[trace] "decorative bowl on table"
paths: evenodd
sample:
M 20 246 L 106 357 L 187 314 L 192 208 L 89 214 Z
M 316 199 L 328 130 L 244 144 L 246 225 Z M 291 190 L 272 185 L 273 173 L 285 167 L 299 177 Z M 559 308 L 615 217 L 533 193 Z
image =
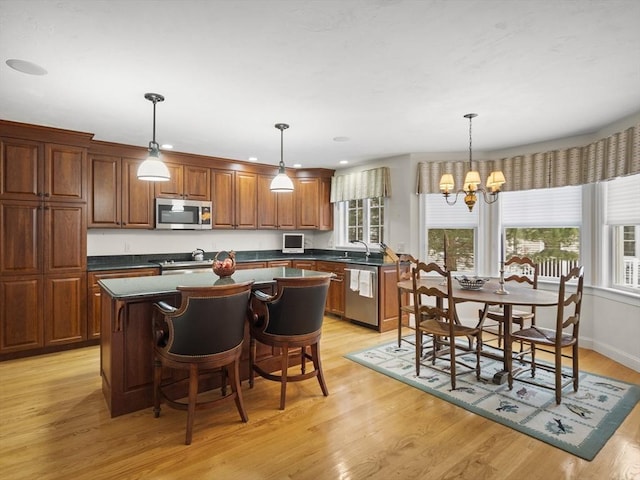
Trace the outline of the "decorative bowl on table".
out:
M 215 274 L 222 278 L 231 276 L 235 272 L 236 266 L 235 257 L 235 253 L 233 250 L 228 252 L 226 251 L 221 251 L 217 253 L 214 259 L 212 267 Z
M 455 277 L 459 284 L 462 289 L 469 290 L 478 290 L 482 288 L 487 281 L 489 281 L 489 278 L 473 277 L 468 277 L 463 275 L 459 277 Z

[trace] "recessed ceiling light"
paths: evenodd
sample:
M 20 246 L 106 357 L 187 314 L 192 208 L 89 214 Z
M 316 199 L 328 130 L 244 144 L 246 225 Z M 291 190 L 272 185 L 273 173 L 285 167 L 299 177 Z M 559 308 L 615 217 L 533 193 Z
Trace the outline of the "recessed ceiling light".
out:
M 294 164 L 293 163 L 293 168 L 301 168 L 302 166 L 302 164 L 298 163 Z
M 249 157 L 248 160 L 252 162 L 257 162 L 258 160 L 258 158 L 253 156 L 251 157 Z
M 17 59 L 9 59 L 5 62 L 9 67 L 19 72 L 31 75 L 45 75 L 48 73 L 46 69 L 34 63 L 23 60 Z
M 171 144 L 162 144 L 161 147 L 161 149 L 165 149 L 170 150 L 168 149 L 172 149 L 175 147 Z
M 345 136 L 337 136 L 332 139 L 336 142 L 346 142 L 350 140 L 350 138 Z
M 342 160 L 338 163 L 343 164 L 347 164 L 349 163 L 348 160 Z

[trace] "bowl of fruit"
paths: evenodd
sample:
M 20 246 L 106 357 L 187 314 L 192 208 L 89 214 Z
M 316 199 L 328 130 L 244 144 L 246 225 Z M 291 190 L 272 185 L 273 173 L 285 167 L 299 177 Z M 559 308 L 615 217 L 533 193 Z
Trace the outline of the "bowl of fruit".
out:
M 212 267 L 215 274 L 222 278 L 231 276 L 235 271 L 236 266 L 235 257 L 235 253 L 232 249 L 232 251 L 221 251 L 217 253 L 214 259 Z

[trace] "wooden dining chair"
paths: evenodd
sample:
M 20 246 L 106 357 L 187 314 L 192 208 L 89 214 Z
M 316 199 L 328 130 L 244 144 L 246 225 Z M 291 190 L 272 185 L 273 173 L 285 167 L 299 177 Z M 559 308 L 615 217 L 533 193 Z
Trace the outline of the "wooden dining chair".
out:
M 280 409 L 284 411 L 285 405 L 287 383 L 300 381 L 315 377 L 317 378 L 324 397 L 329 395 L 323 373 L 319 345 L 321 337 L 325 303 L 331 277 L 324 277 L 304 277 L 276 278 L 276 293 L 272 297 L 256 290 L 252 300 L 254 314 L 250 323 L 251 344 L 250 349 L 249 382 L 252 389 L 254 385 L 254 374 L 258 373 L 264 379 L 281 382 Z M 280 374 L 272 373 L 261 366 L 256 356 L 256 341 L 266 345 L 280 349 Z M 289 363 L 290 349 L 299 350 L 300 372 L 296 374 L 289 372 Z M 306 360 L 311 360 L 313 367 L 311 371 L 306 370 Z
M 524 256 L 514 256 L 505 261 L 505 277 L 504 279 L 506 284 L 513 282 L 520 284 L 530 285 L 534 289 L 538 288 L 539 265 L 535 261 L 528 257 Z M 490 305 L 478 311 L 479 318 L 486 314 L 483 331 L 497 336 L 497 341 L 498 349 L 501 349 L 504 335 L 504 327 L 505 319 L 503 305 Z M 512 310 L 512 324 L 518 325 L 522 329 L 527 322 L 530 326 L 535 325 L 535 320 L 536 306 L 526 308 L 520 308 Z M 520 344 L 520 352 L 523 352 L 524 346 L 523 341 Z M 509 286 L 504 286 L 507 290 Z
M 512 388 L 514 379 L 554 390 L 556 403 L 560 405 L 563 388 L 572 383 L 574 391 L 578 391 L 579 381 L 579 332 L 581 305 L 583 293 L 584 267 L 580 266 L 572 269 L 565 275 L 561 275 L 555 324 L 554 328 L 545 328 L 534 325 L 530 327 L 516 331 L 511 334 L 511 341 L 521 341 L 531 344 L 530 359 L 527 363 L 528 367 L 523 368 L 514 373 L 512 359 L 507 358 L 509 375 L 508 380 L 509 388 Z M 535 378 L 537 369 L 543 369 L 554 373 L 555 380 L 553 384 L 546 383 Z M 547 352 L 553 355 L 553 362 L 549 363 L 536 359 L 539 351 Z M 563 370 L 563 358 L 571 358 L 571 374 Z M 523 374 L 530 371 L 532 378 L 527 378 Z M 566 353 L 567 348 L 571 350 L 571 354 Z
M 187 422 L 185 444 L 191 444 L 195 411 L 212 407 L 223 401 L 234 400 L 242 421 L 246 422 L 248 418 L 244 407 L 240 382 L 239 364 L 242 350 L 245 326 L 249 313 L 249 300 L 253 281 L 220 286 L 192 287 L 177 287 L 182 296 L 180 308 L 175 308 L 163 302 L 155 304 L 157 311 L 161 313 L 162 318 L 154 323 L 154 417 L 160 417 L 161 400 L 174 409 L 187 410 Z M 220 382 L 223 396 L 213 399 L 198 401 L 199 383 L 203 374 L 220 374 Z M 185 382 L 184 378 L 174 379 L 173 375 L 163 380 L 163 367 L 188 371 L 188 397 L 186 402 L 178 400 L 175 393 L 178 384 Z M 227 394 L 226 387 L 227 375 L 230 379 L 231 393 Z
M 398 285 L 397 289 L 398 311 L 398 323 L 397 327 L 398 331 L 398 347 L 400 347 L 402 340 L 414 346 L 414 341 L 409 340 L 403 336 L 403 326 L 413 331 L 416 329 L 411 326 L 410 316 L 415 312 L 412 304 L 411 306 L 411 288 L 404 288 Z M 411 280 L 411 273 L 412 269 L 419 261 L 409 254 L 400 254 L 396 262 L 396 266 L 397 282 Z M 406 323 L 404 320 L 406 317 Z
M 416 320 L 416 334 L 415 349 L 416 375 L 419 376 L 423 357 L 423 335 L 430 336 L 432 340 L 431 367 L 450 375 L 452 389 L 456 389 L 456 376 L 474 369 L 479 380 L 481 374 L 480 359 L 482 344 L 482 319 L 473 327 L 462 325 L 456 313 L 456 305 L 453 297 L 451 272 L 445 270 L 435 263 L 427 264 L 420 262 L 412 269 L 412 277 L 414 312 Z M 468 348 L 456 344 L 456 339 L 466 337 L 475 341 L 475 348 Z M 440 280 L 439 285 L 435 284 L 428 286 L 420 281 L 430 275 Z M 463 355 L 475 354 L 476 359 L 474 367 L 461 360 Z M 448 365 L 436 366 L 438 359 L 448 360 Z M 462 371 L 458 370 L 457 365 L 467 367 Z M 444 279 L 446 286 L 441 284 Z

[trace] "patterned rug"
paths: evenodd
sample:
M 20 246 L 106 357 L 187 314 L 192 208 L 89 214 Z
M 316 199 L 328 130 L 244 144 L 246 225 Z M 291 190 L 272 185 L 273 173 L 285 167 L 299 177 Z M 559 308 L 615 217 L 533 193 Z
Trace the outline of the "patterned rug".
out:
M 420 377 L 415 376 L 414 348 L 407 344 L 398 349 L 396 341 L 345 355 L 351 360 L 480 415 L 538 439 L 586 460 L 592 460 L 640 399 L 640 386 L 581 371 L 578 392 L 573 392 L 571 385 L 565 388 L 561 405 L 556 405 L 554 391 L 515 381 L 511 392 L 506 384 L 496 385 L 491 382 L 492 376 L 503 368 L 500 362 L 483 357 L 481 366 L 482 376 L 480 381 L 476 380 L 475 371 L 458 376 L 456 390 L 451 390 L 450 379 L 447 374 L 422 366 Z M 546 377 L 553 382 L 553 375 L 537 369 L 536 374 L 537 380 Z

